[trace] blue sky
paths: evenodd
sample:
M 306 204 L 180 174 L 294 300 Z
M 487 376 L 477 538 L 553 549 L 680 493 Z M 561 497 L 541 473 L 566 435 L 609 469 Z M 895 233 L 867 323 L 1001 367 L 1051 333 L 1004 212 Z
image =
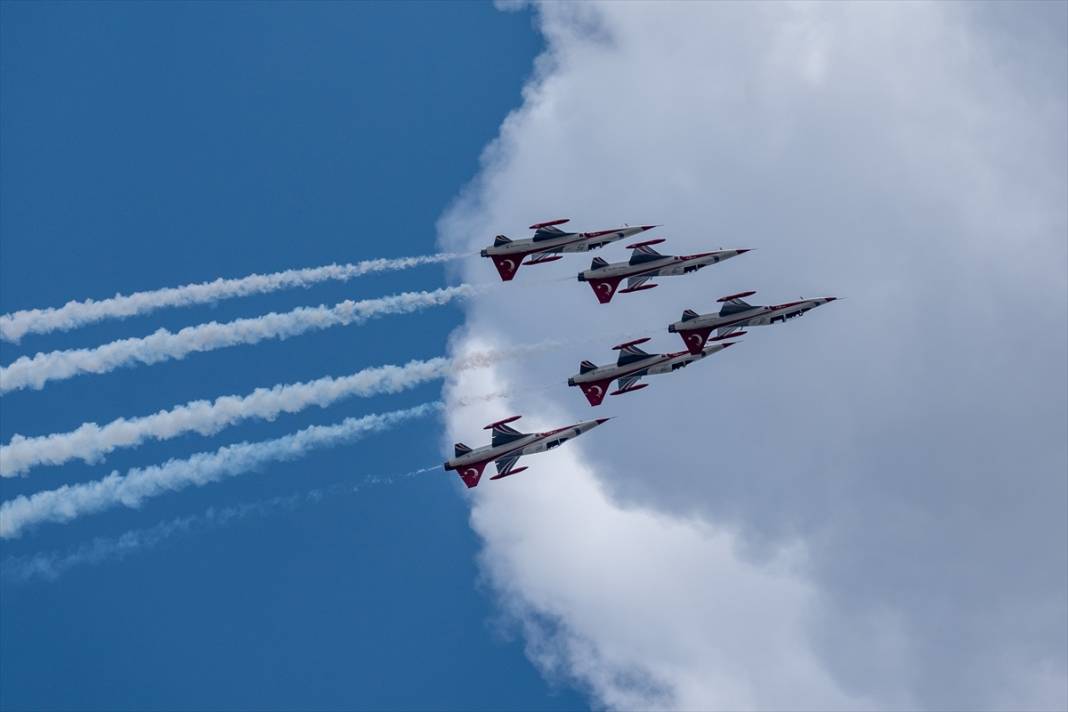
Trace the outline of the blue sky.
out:
M 248 273 L 435 251 L 435 221 L 478 168 L 478 154 L 513 107 L 541 44 L 528 12 L 502 13 L 483 3 L 223 4 L 3 4 L 0 43 L 0 300 L 3 312 Z M 75 568 L 55 582 L 3 583 L 0 613 L 0 704 L 5 708 L 268 708 L 435 707 L 557 709 L 584 706 L 581 695 L 546 683 L 524 656 L 522 641 L 500 626 L 476 565 L 478 546 L 458 484 L 439 471 L 175 538 L 124 559 Z M 458 308 L 445 308 L 152 366 L 83 377 L 6 395 L 0 403 L 1 439 L 69 430 L 80 423 L 148 413 L 179 403 L 443 353 L 447 336 L 463 318 Z M 4 558 L 57 550 L 206 510 L 434 464 L 441 459 L 440 425 L 423 420 L 364 441 L 220 483 L 155 499 L 138 510 L 121 510 L 35 531 L 3 546 Z M 3 364 L 38 351 L 95 345 L 156 330 L 445 284 L 444 270 L 426 268 L 101 324 L 1 346 Z M 187 436 L 116 453 L 103 464 L 43 468 L 0 485 L 4 499 L 65 483 L 81 482 L 233 442 L 275 437 L 312 424 L 436 399 L 437 384 L 389 398 L 363 399 L 225 430 L 214 437 Z

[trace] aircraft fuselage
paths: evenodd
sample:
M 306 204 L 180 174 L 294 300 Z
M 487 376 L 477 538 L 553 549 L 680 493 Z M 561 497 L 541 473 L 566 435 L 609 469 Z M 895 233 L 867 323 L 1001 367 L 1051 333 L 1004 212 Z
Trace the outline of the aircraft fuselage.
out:
M 529 238 L 513 240 L 507 243 L 483 249 L 480 254 L 484 257 L 513 256 L 520 258 L 537 253 L 571 253 L 584 252 L 600 248 L 619 240 L 640 233 L 649 228 L 645 226 L 637 226 L 590 232 L 564 233 L 560 235 L 542 239 Z
M 450 459 L 444 463 L 444 469 L 463 471 L 468 468 L 510 456 L 535 454 L 550 450 L 596 427 L 607 419 L 597 419 L 586 421 L 541 433 L 530 433 L 510 442 L 496 446 L 484 446 L 473 450 L 461 456 Z
M 802 315 L 808 311 L 837 299 L 835 296 L 821 298 L 807 299 L 770 306 L 755 306 L 742 310 L 733 310 L 729 313 L 710 313 L 672 323 L 668 327 L 669 333 L 679 333 L 691 353 L 702 348 L 710 332 L 716 330 L 725 333 L 731 330 L 746 327 L 768 325 L 785 321 Z
M 683 256 L 666 256 L 636 264 L 625 262 L 612 263 L 601 267 L 588 269 L 579 273 L 577 281 L 589 281 L 640 277 L 673 276 L 686 274 L 741 254 L 747 250 L 718 250 L 716 251 Z

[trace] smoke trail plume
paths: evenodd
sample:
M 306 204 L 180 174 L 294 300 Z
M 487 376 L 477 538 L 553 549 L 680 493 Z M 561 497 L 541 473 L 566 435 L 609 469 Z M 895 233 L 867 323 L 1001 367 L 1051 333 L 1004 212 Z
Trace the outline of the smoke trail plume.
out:
M 404 258 L 367 260 L 352 264 L 333 264 L 321 267 L 289 270 L 266 274 L 253 274 L 242 278 L 224 279 L 116 296 L 100 300 L 71 301 L 61 307 L 23 310 L 0 316 L 0 339 L 16 343 L 27 334 L 70 330 L 89 324 L 112 318 L 120 319 L 151 312 L 164 308 L 213 303 L 225 299 L 265 293 L 294 287 L 308 287 L 326 281 L 345 281 L 373 272 L 393 271 L 454 260 L 464 255 L 445 253 Z
M 281 510 L 289 510 L 301 505 L 318 503 L 329 497 L 349 493 L 356 493 L 370 485 L 387 484 L 434 470 L 439 470 L 439 465 L 401 474 L 368 476 L 358 483 L 344 483 L 316 489 L 303 493 L 223 507 L 211 507 L 199 514 L 175 518 L 147 528 L 130 530 L 116 537 L 100 537 L 65 552 L 51 552 L 22 556 L 7 557 L 0 566 L 0 575 L 7 582 L 21 583 L 36 579 L 55 580 L 72 568 L 123 559 L 130 555 L 153 548 L 172 538 L 201 531 L 218 529 L 236 521 L 255 516 L 267 516 Z
M 207 351 L 243 344 L 253 344 L 269 338 L 285 339 L 310 331 L 360 323 L 378 316 L 407 313 L 444 304 L 477 293 L 481 288 L 470 285 L 460 285 L 427 292 L 408 292 L 380 298 L 357 301 L 347 300 L 332 306 L 304 307 L 283 313 L 275 313 L 223 323 L 212 322 L 185 328 L 175 333 L 162 329 L 146 337 L 119 340 L 94 348 L 55 351 L 18 359 L 8 366 L 0 368 L 0 394 L 29 387 L 39 389 L 49 381 L 66 379 L 84 373 L 104 373 L 136 363 L 151 364 L 166 360 L 181 359 L 191 353 Z
M 0 538 L 7 539 L 19 536 L 26 527 L 45 522 L 63 522 L 120 505 L 135 509 L 146 499 L 193 485 L 199 486 L 225 478 L 240 475 L 269 462 L 297 459 L 310 451 L 350 442 L 370 433 L 380 432 L 409 420 L 427 415 L 440 409 L 441 402 L 431 402 L 407 409 L 347 419 L 331 426 L 312 426 L 276 439 L 252 443 L 244 442 L 223 447 L 213 452 L 198 453 L 188 458 L 143 468 L 132 468 L 124 476 L 115 471 L 100 480 L 61 487 L 27 496 L 19 496 L 0 505 Z
M 281 384 L 268 388 L 259 388 L 243 396 L 229 395 L 210 400 L 197 400 L 143 417 L 116 419 L 102 426 L 91 422 L 83 424 L 73 431 L 36 437 L 13 436 L 9 444 L 0 446 L 0 476 L 9 477 L 22 474 L 38 465 L 58 465 L 76 458 L 91 463 L 100 461 L 105 455 L 119 448 L 135 447 L 150 439 L 166 440 L 191 432 L 210 435 L 244 420 L 255 419 L 272 420 L 282 413 L 295 413 L 312 406 L 326 407 L 348 397 L 363 397 L 400 392 L 430 381 L 441 379 L 456 371 L 489 366 L 503 360 L 553 347 L 563 342 L 547 341 L 542 343 L 471 354 L 452 359 L 440 357 L 426 360 L 413 360 L 401 366 L 391 365 L 369 368 L 341 377 L 326 377 L 301 383 Z

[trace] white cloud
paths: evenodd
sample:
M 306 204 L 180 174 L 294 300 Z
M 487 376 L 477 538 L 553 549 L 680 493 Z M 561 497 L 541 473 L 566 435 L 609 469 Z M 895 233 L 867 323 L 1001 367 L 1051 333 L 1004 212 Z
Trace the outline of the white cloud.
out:
M 441 223 L 443 247 L 467 251 L 536 220 L 568 215 L 579 228 L 662 222 L 672 252 L 723 245 L 760 248 L 744 257 L 601 307 L 577 281 L 522 290 L 533 274 L 572 276 L 589 262 L 577 256 L 521 273 L 510 298 L 474 298 L 456 348 L 645 325 L 661 349 L 680 347 L 663 329 L 687 306 L 708 312 L 719 295 L 753 288 L 767 302 L 822 293 L 849 297 L 785 326 L 752 331 L 745 344 L 602 406 L 605 414 L 625 416 L 507 481 L 485 483 L 474 495 L 473 524 L 485 540 L 484 567 L 507 607 L 522 621 L 536 661 L 587 684 L 597 702 L 615 707 L 886 707 L 977 708 L 1068 705 L 1065 541 L 1068 535 L 1066 363 L 1068 359 L 1066 25 L 1066 6 L 1035 4 L 1010 12 L 1035 18 L 1003 23 L 1004 7 L 937 4 L 556 4 L 538 8 L 548 48 L 523 99 L 485 155 L 483 171 Z M 560 385 L 513 401 L 515 410 L 549 423 L 588 416 L 582 397 L 563 385 L 581 358 L 609 359 L 608 343 L 495 369 L 470 375 L 451 394 Z M 450 415 L 450 434 L 469 440 L 498 413 L 468 410 Z M 468 281 L 485 280 L 492 266 L 473 260 L 462 267 Z
M 678 708 L 860 709 L 871 704 L 838 691 L 806 642 L 805 622 L 816 594 L 802 576 L 806 554 L 799 543 L 777 551 L 759 566 L 740 557 L 733 533 L 696 518 L 680 518 L 612 502 L 574 443 L 528 463 L 536 468 L 521 479 L 491 482 L 477 490 L 471 525 L 488 543 L 481 562 L 505 609 L 524 626 L 530 656 L 545 670 L 576 681 L 608 706 L 621 709 Z M 449 426 L 453 442 L 471 438 L 480 423 L 508 415 L 510 403 L 498 403 L 492 409 L 456 411 Z M 491 368 L 461 373 L 449 383 L 449 403 L 466 394 L 490 391 L 505 379 Z M 569 415 L 543 401 L 521 425 L 532 430 L 565 423 Z M 487 345 L 473 337 L 464 346 Z

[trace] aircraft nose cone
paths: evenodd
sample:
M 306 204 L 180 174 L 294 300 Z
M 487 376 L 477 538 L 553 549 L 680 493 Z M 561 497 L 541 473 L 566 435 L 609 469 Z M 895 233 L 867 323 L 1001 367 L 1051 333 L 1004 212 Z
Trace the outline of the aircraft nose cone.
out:
M 838 299 L 837 297 L 828 297 L 824 300 L 827 302 L 829 302 L 834 301 Z
M 659 226 L 656 225 L 645 225 L 640 227 L 642 231 L 647 231 L 655 228 Z
M 595 423 L 598 425 L 602 424 L 606 422 L 611 419 L 611 417 L 607 417 L 605 418 L 600 418 L 595 420 Z
M 743 248 L 736 250 L 737 254 L 743 254 L 749 252 L 753 248 Z

